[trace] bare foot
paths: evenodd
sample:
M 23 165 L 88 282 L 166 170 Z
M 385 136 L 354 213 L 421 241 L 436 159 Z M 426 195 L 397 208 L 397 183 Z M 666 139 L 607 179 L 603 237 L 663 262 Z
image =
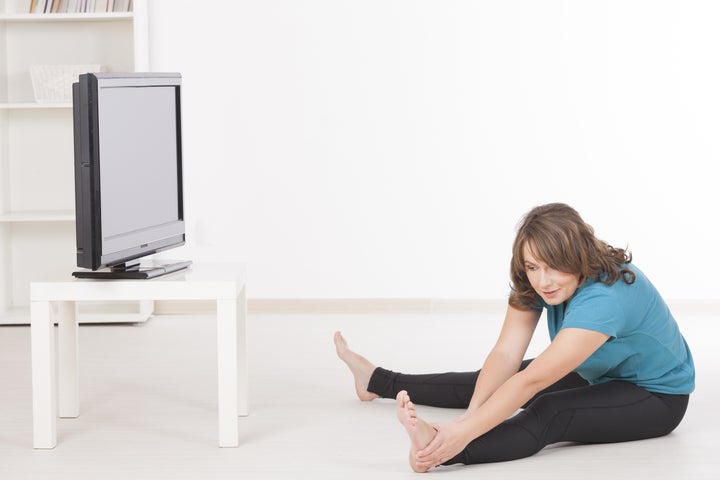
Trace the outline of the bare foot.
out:
M 368 391 L 367 387 L 371 376 L 376 367 L 364 357 L 350 350 L 346 341 L 339 331 L 334 333 L 334 341 L 339 358 L 348 365 L 354 377 L 356 393 L 359 399 L 363 401 L 370 401 L 380 397 L 378 395 Z
M 429 469 L 418 467 L 415 461 L 416 453 L 430 443 L 435 436 L 437 432 L 434 427 L 418 417 L 414 406 L 407 392 L 404 390 L 399 392 L 396 398 L 397 404 L 397 415 L 399 420 L 406 430 L 411 440 L 411 446 L 409 459 L 412 469 L 417 472 L 425 472 Z

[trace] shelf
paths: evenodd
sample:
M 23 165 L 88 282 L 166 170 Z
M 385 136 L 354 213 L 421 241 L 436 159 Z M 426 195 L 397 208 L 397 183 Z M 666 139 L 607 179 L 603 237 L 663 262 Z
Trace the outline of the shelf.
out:
M 34 212 L 16 212 L 0 213 L 0 223 L 13 223 L 36 222 L 75 222 L 75 216 L 74 211 L 36 211 Z
M 147 0 L 133 0 L 134 12 L 72 13 L 28 13 L 30 0 L 0 0 L 0 324 L 28 324 L 29 284 L 37 280 L 57 278 L 67 279 L 75 268 L 74 161 L 72 102 L 37 102 L 29 69 L 34 65 L 76 65 L 101 64 L 113 71 L 149 71 Z M 118 311 L 99 320 L 97 314 L 92 321 L 137 321 L 136 306 L 125 315 Z
M 0 325 L 28 325 L 30 320 L 30 310 L 29 306 L 25 306 L 21 307 L 13 307 L 0 312 Z
M 57 22 L 80 21 L 112 21 L 129 19 L 133 19 L 133 12 L 122 12 L 118 13 L 85 13 L 63 14 L 0 14 L 0 21 L 11 23 Z
M 0 110 L 11 110 L 22 109 L 26 110 L 39 109 L 67 109 L 72 108 L 72 104 L 64 102 L 50 103 L 28 102 L 9 102 L 7 103 L 0 103 Z
M 153 310 L 152 302 L 143 311 L 143 301 L 134 301 L 132 302 L 126 302 L 110 304 L 106 302 L 101 305 L 80 305 L 78 311 L 78 323 L 83 324 L 131 323 L 139 323 L 146 322 L 153 315 Z M 0 326 L 5 325 L 22 325 L 29 326 L 30 322 L 30 310 L 29 306 L 16 306 L 4 311 L 0 311 Z

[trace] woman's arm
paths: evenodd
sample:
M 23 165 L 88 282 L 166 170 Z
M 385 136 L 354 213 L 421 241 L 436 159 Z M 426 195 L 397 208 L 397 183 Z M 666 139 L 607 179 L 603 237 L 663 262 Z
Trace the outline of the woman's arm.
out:
M 486 358 L 476 384 L 467 412 L 460 419 L 465 419 L 482 405 L 504 383 L 518 371 L 539 320 L 542 312 L 520 310 L 511 306 L 508 306 L 503 326 L 495 345 Z
M 462 421 L 438 426 L 438 433 L 426 447 L 417 453 L 417 464 L 422 468 L 429 468 L 442 463 L 454 457 L 474 439 L 482 435 L 502 422 L 540 391 L 556 382 L 579 366 L 583 362 L 596 350 L 606 342 L 609 336 L 603 333 L 579 328 L 567 328 L 560 331 L 544 352 L 540 355 L 524 370 L 516 373 L 498 388 L 485 402 Z

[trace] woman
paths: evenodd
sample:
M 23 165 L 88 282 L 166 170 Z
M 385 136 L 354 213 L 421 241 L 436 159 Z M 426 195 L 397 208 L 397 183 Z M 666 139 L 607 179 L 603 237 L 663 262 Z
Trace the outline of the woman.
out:
M 663 436 L 671 432 L 683 418 L 694 383 L 694 366 L 691 353 L 668 307 L 643 273 L 631 263 L 631 255 L 596 238 L 592 227 L 586 224 L 575 210 L 564 204 L 550 204 L 533 208 L 520 222 L 512 250 L 511 271 L 512 287 L 504 323 L 498 339 L 479 372 L 420 375 L 406 375 L 379 368 L 348 348 L 339 331 L 334 335 L 338 356 L 350 367 L 360 399 L 397 398 L 397 415 L 411 439 L 410 464 L 419 473 L 441 464 L 471 464 L 512 460 L 529 456 L 550 444 L 563 441 L 596 443 L 628 441 Z M 417 417 L 413 402 L 432 406 L 468 409 L 455 422 L 431 424 Z M 522 361 L 544 309 L 552 342 L 536 359 Z

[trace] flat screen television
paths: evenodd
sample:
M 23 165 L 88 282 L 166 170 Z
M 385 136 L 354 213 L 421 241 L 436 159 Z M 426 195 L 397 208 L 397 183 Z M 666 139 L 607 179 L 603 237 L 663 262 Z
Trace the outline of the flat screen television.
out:
M 190 265 L 190 261 L 172 262 L 167 264 L 140 262 L 141 258 L 185 244 L 181 119 L 181 75 L 177 73 L 87 73 L 79 76 L 79 81 L 73 84 L 73 112 L 77 266 L 83 269 L 72 274 L 80 278 L 151 278 L 182 269 Z

